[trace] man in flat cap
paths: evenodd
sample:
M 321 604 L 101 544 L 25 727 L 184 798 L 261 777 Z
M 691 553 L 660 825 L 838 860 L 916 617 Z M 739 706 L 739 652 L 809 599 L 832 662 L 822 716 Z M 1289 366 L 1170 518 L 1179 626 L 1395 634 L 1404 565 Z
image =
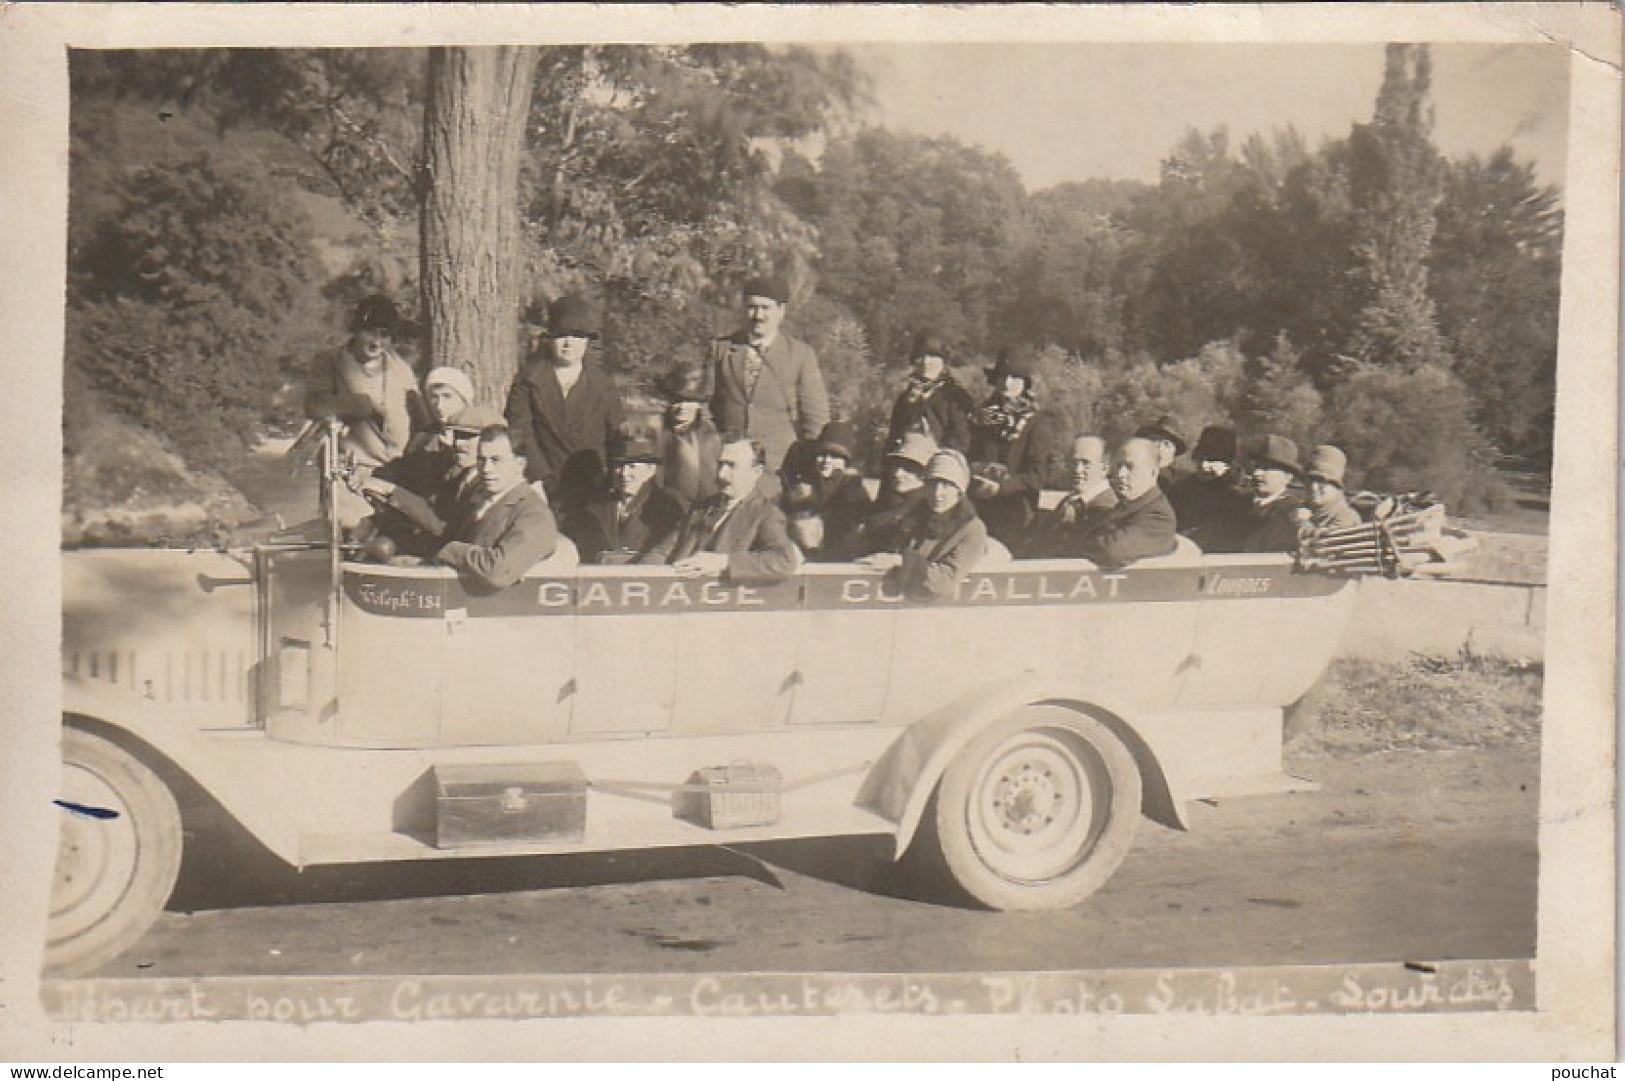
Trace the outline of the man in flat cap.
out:
M 679 528 L 686 511 L 677 499 L 656 482 L 660 455 L 659 444 L 651 433 L 620 433 L 611 446 L 611 480 L 609 491 L 566 512 L 560 526 L 577 546 L 582 563 L 634 563 L 657 551 L 657 545 Z
M 1310 525 L 1318 531 L 1336 530 L 1360 525 L 1362 521 L 1358 511 L 1347 501 L 1344 484 L 1347 461 L 1346 456 L 1340 448 L 1332 445 L 1317 445 L 1311 452 L 1305 471 L 1307 502 L 1311 512 Z
M 916 336 L 911 353 L 911 372 L 902 392 L 894 402 L 887 439 L 887 446 L 898 445 L 906 433 L 915 432 L 929 436 L 942 448 L 967 451 L 970 439 L 970 418 L 975 406 L 969 394 L 954 378 L 947 368 L 949 351 L 945 338 L 936 332 L 926 331 Z
M 546 306 L 545 329 L 540 325 L 543 309 L 538 302 L 527 307 L 524 317 L 533 347 L 511 386 L 504 411 L 520 452 L 527 462 L 529 479 L 542 482 L 552 503 L 562 509 L 589 499 L 602 488 L 607 445 L 625 422 L 622 399 L 614 378 L 589 356 L 589 346 L 599 335 L 598 313 L 592 304 L 580 296 L 566 295 Z
M 767 485 L 765 449 L 759 441 L 738 439 L 724 443 L 718 462 L 718 494 L 692 507 L 676 532 L 659 542 L 640 563 L 668 562 L 682 577 L 717 576 L 741 584 L 771 584 L 792 575 L 801 559 L 787 532 L 785 517 L 774 496 L 778 489 Z
M 1252 552 L 1287 552 L 1297 550 L 1301 503 L 1289 490 L 1300 472 L 1297 445 L 1291 440 L 1275 434 L 1266 434 L 1253 454 L 1250 474 L 1253 492 L 1247 511 L 1246 528 L 1238 550 Z
M 1110 471 L 1106 442 L 1098 436 L 1084 435 L 1074 439 L 1072 458 L 1072 488 L 1060 503 L 1036 523 L 1024 555 L 1033 558 L 1074 558 L 1079 556 L 1085 539 L 1106 522 L 1119 500 L 1109 483 Z
M 1134 437 L 1125 441 L 1113 454 L 1111 486 L 1119 502 L 1084 539 L 1079 554 L 1104 568 L 1119 568 L 1137 560 L 1173 554 L 1177 547 L 1177 520 L 1172 507 L 1157 482 L 1159 455 L 1154 443 L 1142 437 Z
M 1179 531 L 1207 552 L 1236 552 L 1247 528 L 1248 494 L 1239 487 L 1236 466 L 1239 450 L 1237 435 L 1233 429 L 1223 426 L 1209 426 L 1204 428 L 1191 455 L 1195 468 L 1174 482 L 1167 491 L 1179 521 Z
M 986 373 L 993 391 L 973 416 L 969 459 L 973 475 L 969 493 L 990 533 L 1015 552 L 1025 548 L 1025 534 L 1036 515 L 1039 496 L 1044 488 L 1065 488 L 1069 472 L 1064 430 L 1052 415 L 1038 408 L 1034 395 L 1034 366 L 1030 356 L 1005 352 Z
M 744 327 L 733 335 L 712 341 L 708 359 L 714 376 L 712 415 L 725 440 L 754 439 L 764 445 L 769 471 L 778 469 L 796 440 L 814 440 L 830 419 L 828 396 L 815 350 L 781 331 L 790 295 L 784 279 L 770 276 L 750 279 L 744 286 Z

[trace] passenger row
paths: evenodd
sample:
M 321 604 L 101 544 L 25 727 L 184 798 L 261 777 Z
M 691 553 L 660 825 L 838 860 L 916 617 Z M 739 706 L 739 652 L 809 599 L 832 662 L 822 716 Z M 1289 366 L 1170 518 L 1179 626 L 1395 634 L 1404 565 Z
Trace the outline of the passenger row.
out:
M 348 345 L 320 369 L 306 404 L 312 416 L 336 425 L 348 489 L 334 513 L 371 558 L 399 564 L 430 561 L 453 567 L 477 590 L 501 590 L 556 550 L 562 529 L 584 562 L 668 564 L 683 576 L 713 575 L 748 584 L 781 580 L 805 560 L 858 562 L 894 576 L 896 589 L 912 597 L 943 596 L 989 555 L 1088 559 L 1108 569 L 1175 552 L 1182 533 L 1198 551 L 1292 551 L 1304 528 L 1338 528 L 1361 520 L 1342 493 L 1346 461 L 1337 447 L 1317 446 L 1303 468 L 1295 444 L 1277 435 L 1263 436 L 1243 475 L 1235 431 L 1213 426 L 1201 432 L 1188 470 L 1177 470 L 1187 447 L 1170 417 L 1143 426 L 1113 449 L 1094 434 L 1075 438 L 1068 459 L 1057 446 L 1057 421 L 1034 404 L 1032 367 L 1008 355 L 987 371 L 994 392 L 979 409 L 947 371 L 947 348 L 932 334 L 917 339 L 911 377 L 894 406 L 878 491 L 853 467 L 855 434 L 846 422 L 830 422 L 815 353 L 778 331 L 789 290 L 768 278 L 746 285 L 746 330 L 714 343 L 705 363 L 678 365 L 659 385 L 668 402 L 659 434 L 629 431 L 613 376 L 587 358 L 598 327 L 592 307 L 574 296 L 525 312 L 530 354 L 508 393 L 505 415 L 477 403 L 472 377 L 453 366 L 431 370 L 419 394 L 410 369 L 391 348 L 397 322 L 388 301 L 372 297 L 357 308 Z M 1040 510 L 1042 491 L 1068 486 L 1054 508 Z M 806 417 L 821 416 L 815 436 L 804 436 Z

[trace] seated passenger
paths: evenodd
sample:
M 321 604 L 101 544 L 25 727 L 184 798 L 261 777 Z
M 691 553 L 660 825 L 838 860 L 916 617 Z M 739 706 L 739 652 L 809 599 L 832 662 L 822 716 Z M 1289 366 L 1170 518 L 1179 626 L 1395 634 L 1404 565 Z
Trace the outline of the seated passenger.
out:
M 1072 458 L 1072 488 L 1059 504 L 1036 523 L 1023 554 L 1032 558 L 1075 558 L 1080 556 L 1085 539 L 1104 522 L 1118 501 L 1109 484 L 1106 445 L 1101 437 L 1085 435 L 1074 440 Z
M 746 584 L 767 584 L 788 578 L 799 564 L 799 554 L 787 535 L 785 517 L 770 492 L 778 490 L 766 484 L 766 451 L 758 440 L 738 439 L 722 445 L 717 468 L 718 493 L 692 507 L 676 531 L 654 545 L 641 563 L 669 562 L 681 577 L 711 575 Z
M 808 468 L 800 475 L 790 478 L 782 500 L 792 537 L 808 558 L 827 562 L 849 558 L 855 534 L 871 502 L 861 474 L 848 468 L 855 432 L 850 424 L 837 421 L 825 425 L 818 438 L 810 447 Z
M 1296 550 L 1298 543 L 1300 501 L 1289 491 L 1293 481 L 1299 476 L 1298 449 L 1293 440 L 1271 434 L 1263 437 L 1253 457 L 1251 473 L 1253 497 L 1247 509 L 1245 530 L 1238 549 L 1247 552 L 1287 552 Z
M 1237 484 L 1236 460 L 1238 456 L 1237 436 L 1233 429 L 1221 426 L 1210 426 L 1203 429 L 1192 454 L 1195 470 L 1176 481 L 1167 491 L 1179 522 L 1179 531 L 1205 551 L 1214 552 L 1236 551 L 1245 532 L 1248 496 Z
M 442 534 L 481 498 L 477 453 L 480 433 L 485 427 L 502 425 L 501 415 L 484 405 L 470 405 L 459 410 L 453 420 L 444 424 L 415 452 L 389 464 L 359 484 L 358 489 L 374 507 L 373 521 L 378 535 L 387 538 L 402 556 L 429 559 L 440 548 Z
M 1111 484 L 1119 502 L 1099 525 L 1086 536 L 1079 554 L 1104 568 L 1118 568 L 1140 559 L 1169 555 L 1177 549 L 1176 516 L 1158 482 L 1158 450 L 1151 440 L 1135 437 L 1123 442 L 1114 456 Z
M 657 388 L 669 399 L 664 419 L 660 484 L 682 504 L 684 510 L 715 494 L 717 465 L 722 439 L 705 410 L 713 391 L 712 373 L 705 365 L 697 363 L 679 363 L 670 370 Z
M 655 545 L 678 529 L 685 512 L 678 500 L 656 482 L 661 448 L 651 435 L 622 433 L 611 444 L 612 489 L 563 514 L 562 529 L 576 544 L 583 562 L 621 564 L 635 562 L 652 552 Z
M 868 567 L 887 571 L 896 588 L 906 596 L 921 599 L 935 599 L 953 596 L 958 584 L 980 561 L 989 543 L 988 531 L 965 493 L 971 482 L 970 468 L 961 452 L 945 449 L 934 454 L 926 471 L 927 499 L 899 525 L 899 545 L 895 550 L 868 555 L 859 561 Z
M 516 583 L 532 565 L 552 554 L 559 540 L 552 510 L 526 481 L 524 457 L 515 450 L 508 428 L 494 425 L 481 430 L 477 453 L 482 498 L 457 521 L 435 556 L 437 562 L 456 568 L 466 584 L 482 591 L 496 591 Z
M 1344 481 L 1347 462 L 1344 452 L 1334 445 L 1319 445 L 1312 450 L 1306 470 L 1308 505 L 1311 511 L 1309 525 L 1317 531 L 1329 531 L 1359 526 L 1362 522 L 1359 512 L 1346 500 Z
M 938 448 L 933 437 L 920 432 L 906 432 L 885 457 L 879 495 L 861 522 L 851 544 L 850 554 L 854 558 L 880 551 L 897 551 L 901 543 L 898 533 L 900 523 L 925 502 L 928 494 L 925 482 L 925 472 Z
M 1179 425 L 1175 418 L 1165 413 L 1152 422 L 1142 425 L 1133 432 L 1133 437 L 1148 439 L 1155 448 L 1159 473 L 1158 483 L 1166 493 L 1182 476 L 1177 469 L 1177 459 L 1185 453 L 1187 444 L 1179 432 Z

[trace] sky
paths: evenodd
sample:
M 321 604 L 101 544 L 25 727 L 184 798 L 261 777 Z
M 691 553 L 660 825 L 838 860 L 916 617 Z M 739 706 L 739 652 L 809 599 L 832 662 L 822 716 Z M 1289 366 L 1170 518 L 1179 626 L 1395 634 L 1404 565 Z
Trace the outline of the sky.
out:
M 1383 44 L 847 44 L 874 79 L 875 123 L 922 135 L 947 135 L 1008 157 L 1031 190 L 1097 177 L 1155 181 L 1160 163 L 1188 128 L 1228 127 L 1233 148 L 1249 134 L 1295 125 L 1314 147 L 1323 139 L 1346 136 L 1353 122 L 1369 120 L 1383 73 Z M 1509 141 L 1520 159 L 1534 159 L 1540 182 L 1561 185 L 1565 174 L 1568 85 L 1567 50 L 1549 45 L 1435 44 L 1431 47 L 1437 145 L 1453 158 L 1473 151 L 1484 157 Z

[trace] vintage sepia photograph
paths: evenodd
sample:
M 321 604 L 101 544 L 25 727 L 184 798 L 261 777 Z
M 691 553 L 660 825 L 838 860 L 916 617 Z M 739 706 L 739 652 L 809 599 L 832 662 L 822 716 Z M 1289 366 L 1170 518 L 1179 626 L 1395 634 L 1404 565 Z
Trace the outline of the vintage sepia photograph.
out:
M 745 9 L 664 10 L 477 6 L 373 26 L 266 5 L 261 17 L 200 6 L 201 28 L 63 17 L 50 49 L 0 29 L 0 50 L 39 58 L 60 100 L 19 99 L 62 150 L 40 154 L 60 274 L 18 269 L 49 317 L 16 339 L 46 349 L 30 379 L 49 472 L 17 495 L 44 510 L 13 574 L 41 580 L 7 772 L 28 808 L 6 831 L 30 893 L 6 935 L 14 1031 L 0 1057 L 125 1055 L 95 1033 L 125 1030 L 160 1059 L 169 1034 L 273 1024 L 299 1045 L 244 1041 L 254 1058 L 330 1057 L 383 1021 L 409 1024 L 349 1057 L 416 1057 L 429 1031 L 529 1033 L 439 1046 L 436 1057 L 1004 1058 L 1607 1058 L 1613 1056 L 1613 653 L 1618 277 L 1618 9 L 1529 5 L 1522 21 L 1424 6 L 1268 9 L 1265 34 L 1223 10 Z M 749 1018 L 757 1026 L 680 1052 L 660 1034 Z M 1250 1043 L 1214 1024 L 1339 1023 Z M 795 1023 L 840 1016 L 853 1043 L 790 1037 Z M 603 1018 L 643 1018 L 635 1043 L 592 1043 Z M 1056 31 L 1012 33 L 1022 13 Z

